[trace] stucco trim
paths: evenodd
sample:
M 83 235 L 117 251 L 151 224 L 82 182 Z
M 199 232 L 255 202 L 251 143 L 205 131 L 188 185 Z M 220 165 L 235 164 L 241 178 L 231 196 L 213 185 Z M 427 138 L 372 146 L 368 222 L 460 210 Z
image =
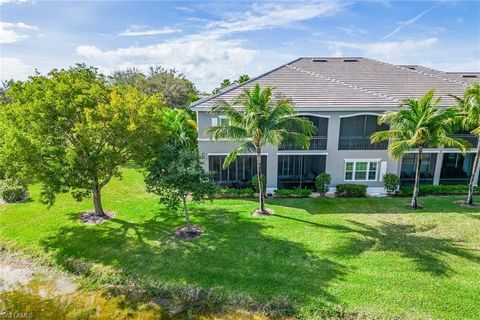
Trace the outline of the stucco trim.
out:
M 340 115 L 339 118 L 346 118 L 358 116 L 365 115 L 382 116 L 381 115 L 380 113 L 368 112 L 359 112 L 361 113 L 357 113 L 346 115 Z
M 289 151 L 287 152 L 277 152 L 277 155 L 328 155 L 328 152 L 309 152 L 293 151 Z

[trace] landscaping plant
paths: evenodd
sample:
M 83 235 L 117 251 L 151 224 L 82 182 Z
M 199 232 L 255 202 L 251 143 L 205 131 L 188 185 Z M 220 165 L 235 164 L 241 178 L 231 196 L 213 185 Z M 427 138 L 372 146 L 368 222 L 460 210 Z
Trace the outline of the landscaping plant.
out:
M 338 184 L 336 188 L 336 195 L 340 197 L 366 197 L 366 194 L 367 186 L 362 184 Z
M 165 205 L 169 210 L 176 212 L 182 207 L 185 216 L 186 224 L 186 232 L 183 234 L 188 237 L 197 235 L 201 231 L 192 229 L 187 202 L 187 198 L 189 195 L 194 202 L 201 202 L 207 197 L 212 195 L 218 190 L 212 179 L 211 174 L 205 171 L 201 158 L 198 152 L 195 148 L 179 147 L 167 145 L 162 148 L 154 159 L 150 163 L 145 180 L 148 190 L 158 195 L 161 203 Z
M 316 180 L 315 179 L 317 191 L 322 196 L 326 196 L 324 195 L 328 192 L 330 183 L 331 183 L 331 175 L 327 173 L 319 173 L 321 174 L 317 175 Z
M 390 173 L 388 173 L 383 176 L 384 188 L 387 193 L 392 194 L 399 190 L 400 183 L 400 178 L 398 175 Z

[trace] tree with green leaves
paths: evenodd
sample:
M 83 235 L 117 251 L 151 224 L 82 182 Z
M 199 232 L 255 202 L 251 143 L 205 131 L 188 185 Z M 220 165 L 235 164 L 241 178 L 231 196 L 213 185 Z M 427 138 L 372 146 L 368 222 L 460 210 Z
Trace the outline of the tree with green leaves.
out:
M 465 90 L 463 98 L 452 96 L 457 100 L 457 104 L 456 108 L 458 117 L 464 130 L 470 131 L 470 133 L 476 136 L 480 140 L 480 84 L 475 83 Z M 471 175 L 469 183 L 467 200 L 466 204 L 472 206 L 474 205 L 473 197 L 474 193 L 475 176 L 476 176 L 479 166 L 480 158 L 480 141 L 478 144 Z
M 246 74 L 242 75 L 234 82 L 237 83 L 243 83 L 249 80 L 250 79 L 248 75 Z
M 199 202 L 203 201 L 206 197 L 216 192 L 216 186 L 212 180 L 211 174 L 205 171 L 202 163 L 202 159 L 197 150 L 193 148 L 165 145 L 157 154 L 148 167 L 148 173 L 145 179 L 148 190 L 156 194 L 160 197 L 160 202 L 172 211 L 177 212 L 182 206 L 186 221 L 187 235 L 195 231 L 192 227 L 187 201 L 189 195 L 193 201 Z
M 165 103 L 169 108 L 186 108 L 189 104 L 197 99 L 196 89 L 192 82 L 183 75 L 174 69 L 166 69 L 160 66 L 153 66 L 149 68 L 147 75 L 143 73 L 139 70 L 134 68 L 114 72 L 110 78 L 111 83 L 115 85 L 122 85 L 127 84 L 135 87 L 139 90 L 149 95 L 157 94 Z
M 101 199 L 101 190 L 114 177 L 120 175 L 120 167 L 140 153 L 147 153 L 158 148 L 158 144 L 163 140 L 162 112 L 165 104 L 155 95 L 149 96 L 130 86 L 109 86 L 104 76 L 98 73 L 97 69 L 83 65 L 77 65 L 66 70 L 54 70 L 46 75 L 35 74 L 26 81 L 11 82 L 6 93 L 12 102 L 2 104 L 0 111 L 0 120 L 2 124 L 0 132 L 1 150 L 0 163 L 11 162 L 5 169 L 23 171 L 23 175 L 28 175 L 41 183 L 41 201 L 47 204 L 53 204 L 57 193 L 71 192 L 77 201 L 92 195 L 96 215 L 101 216 L 105 215 Z
M 450 124 L 451 119 L 455 116 L 455 111 L 450 108 L 439 108 L 440 98 L 433 101 L 434 91 L 432 90 L 419 99 L 410 98 L 403 101 L 400 106 L 401 110 L 395 111 L 387 112 L 379 118 L 379 124 L 385 124 L 389 126 L 389 130 L 379 131 L 372 134 L 371 139 L 372 143 L 376 143 L 389 140 L 388 152 L 394 160 L 402 157 L 406 151 L 418 149 L 418 153 L 416 165 L 414 189 L 410 206 L 415 209 L 419 209 L 418 199 L 421 165 L 424 147 L 437 147 L 444 146 L 457 148 L 465 153 L 469 144 L 465 141 L 460 139 L 456 139 L 449 136 L 452 132 L 452 128 Z
M 193 119 L 191 114 L 187 110 L 181 109 L 169 109 L 164 111 L 163 121 L 164 125 L 168 132 L 168 139 L 167 144 L 174 145 L 191 148 L 196 146 L 197 138 L 198 134 L 196 121 Z
M 245 88 L 241 94 L 231 104 L 221 99 L 214 107 L 211 113 L 225 115 L 229 120 L 229 124 L 209 127 L 206 132 L 216 139 L 228 139 L 241 142 L 228 154 L 222 167 L 227 168 L 239 154 L 252 152 L 256 153 L 257 164 L 259 199 L 259 214 L 269 214 L 265 208 L 261 167 L 261 160 L 262 148 L 267 144 L 278 146 L 283 144 L 296 145 L 307 149 L 310 144 L 310 139 L 315 130 L 313 123 L 307 119 L 295 116 L 294 105 L 290 98 L 280 98 L 276 102 L 272 101 L 272 88 L 261 89 L 260 85 L 256 84 L 253 88 Z

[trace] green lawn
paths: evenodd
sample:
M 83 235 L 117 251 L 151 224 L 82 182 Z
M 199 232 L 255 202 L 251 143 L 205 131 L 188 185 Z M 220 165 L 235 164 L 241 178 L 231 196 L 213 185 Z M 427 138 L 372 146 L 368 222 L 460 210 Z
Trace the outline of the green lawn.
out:
M 115 220 L 99 226 L 84 226 L 77 220 L 79 212 L 92 208 L 89 200 L 77 204 L 69 195 L 61 196 L 50 210 L 38 203 L 39 191 L 37 185 L 30 188 L 33 201 L 20 204 L 0 206 L 0 235 L 3 240 L 13 240 L 20 246 L 39 252 L 47 251 L 58 264 L 71 257 L 112 267 L 123 277 L 139 279 L 144 283 L 160 283 L 171 285 L 190 284 L 205 288 L 217 288 L 222 292 L 247 294 L 260 301 L 287 299 L 297 306 L 298 315 L 309 318 L 335 308 L 382 318 L 391 317 L 437 319 L 480 318 L 480 210 L 460 207 L 452 203 L 461 197 L 423 197 L 420 202 L 426 209 L 413 212 L 404 206 L 409 202 L 406 198 L 370 199 L 271 199 L 267 205 L 277 213 L 269 218 L 252 218 L 250 214 L 256 206 L 255 200 L 219 200 L 192 207 L 193 222 L 206 230 L 199 240 L 188 242 L 172 239 L 171 230 L 183 223 L 182 217 L 163 210 L 155 197 L 145 192 L 141 175 L 132 169 L 125 169 L 123 180 L 112 181 L 104 191 L 104 207 L 117 213 Z

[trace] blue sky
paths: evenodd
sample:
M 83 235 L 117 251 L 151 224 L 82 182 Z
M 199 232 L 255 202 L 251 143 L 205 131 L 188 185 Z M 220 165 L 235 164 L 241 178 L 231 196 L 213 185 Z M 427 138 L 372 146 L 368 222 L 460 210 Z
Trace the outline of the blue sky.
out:
M 418 64 L 447 71 L 480 71 L 480 1 L 372 1 L 274 2 L 227 1 L 189 2 L 90 1 L 86 2 L 23 1 L 0 0 L 1 19 L 0 30 L 1 79 L 23 79 L 38 69 L 42 74 L 53 68 L 63 68 L 80 61 L 96 66 L 105 73 L 134 66 L 143 69 L 156 64 L 179 70 L 192 80 L 200 90 L 212 90 L 223 78 L 235 78 L 242 74 L 254 76 L 301 56 L 365 56 L 396 64 Z

